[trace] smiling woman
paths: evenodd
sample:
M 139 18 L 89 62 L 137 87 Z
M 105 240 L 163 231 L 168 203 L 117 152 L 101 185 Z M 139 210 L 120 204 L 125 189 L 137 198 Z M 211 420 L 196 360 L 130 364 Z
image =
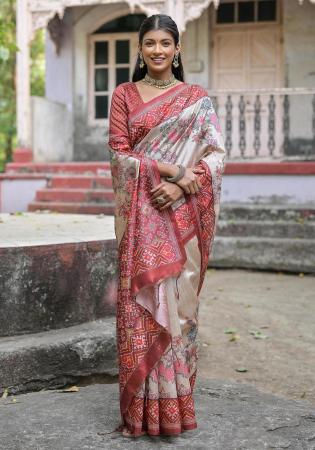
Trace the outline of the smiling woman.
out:
M 156 435 L 163 434 L 174 435 L 197 427 L 193 397 L 197 360 L 198 300 L 208 262 L 218 216 L 221 180 L 225 154 L 223 140 L 215 112 L 206 91 L 201 86 L 186 84 L 181 60 L 178 28 L 169 16 L 155 15 L 145 19 L 139 30 L 139 53 L 132 81 L 120 84 L 113 93 L 110 114 L 109 142 L 111 157 L 111 167 L 116 204 L 115 219 L 115 230 L 119 248 L 119 277 L 117 311 L 117 338 L 119 369 L 121 423 L 118 429 L 127 437 L 145 434 Z

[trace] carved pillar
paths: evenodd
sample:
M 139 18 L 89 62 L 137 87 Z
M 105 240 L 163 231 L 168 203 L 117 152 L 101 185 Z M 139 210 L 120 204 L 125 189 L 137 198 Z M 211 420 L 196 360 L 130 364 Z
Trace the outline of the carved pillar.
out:
M 31 19 L 28 7 L 28 2 L 25 0 L 17 0 L 17 13 L 16 17 L 17 25 L 17 45 L 19 49 L 17 53 L 16 76 L 17 106 L 17 127 L 18 145 L 23 148 L 31 148 L 32 144 L 31 102 L 30 89 L 30 59 L 29 36 L 31 23 Z

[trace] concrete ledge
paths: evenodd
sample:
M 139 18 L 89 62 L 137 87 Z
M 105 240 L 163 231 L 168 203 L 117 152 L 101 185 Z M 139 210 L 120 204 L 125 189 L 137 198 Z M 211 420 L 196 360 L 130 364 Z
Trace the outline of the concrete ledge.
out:
M 0 336 L 4 336 L 31 333 L 66 327 L 114 314 L 116 301 L 117 257 L 117 249 L 114 234 L 113 217 L 52 214 L 38 214 L 27 213 L 17 216 L 5 214 L 1 215 L 0 256 Z
M 62 329 L 33 334 L 10 337 L 0 338 L 0 397 L 5 387 L 12 393 L 19 393 L 47 388 L 63 386 L 68 383 L 76 382 L 80 377 L 93 374 L 100 374 L 117 375 L 116 358 L 116 342 L 115 319 L 109 318 L 95 321 Z
M 223 237 L 217 236 L 214 241 L 213 254 L 210 263 L 210 267 L 227 268 L 237 267 L 241 268 L 274 270 L 294 272 L 298 272 L 315 273 L 315 239 L 298 239 L 246 237 Z

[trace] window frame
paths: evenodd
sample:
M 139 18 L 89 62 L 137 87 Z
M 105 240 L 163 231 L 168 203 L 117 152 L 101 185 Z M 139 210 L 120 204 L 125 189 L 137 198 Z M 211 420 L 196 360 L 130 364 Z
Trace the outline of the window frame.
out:
M 217 10 L 214 11 L 214 14 L 212 14 L 212 26 L 215 27 L 226 28 L 230 28 L 239 26 L 246 27 L 260 26 L 273 25 L 277 25 L 281 24 L 281 16 L 280 18 L 281 10 L 281 0 L 276 0 L 276 20 L 272 21 L 257 21 L 258 15 L 258 6 L 259 0 L 251 0 L 255 3 L 254 7 L 255 15 L 255 20 L 250 22 L 238 22 L 238 3 L 243 3 L 249 0 L 221 0 L 220 3 L 234 3 L 236 6 L 236 15 L 234 23 L 217 23 Z
M 95 127 L 99 127 L 108 126 L 109 122 L 109 118 L 95 118 L 95 96 L 108 95 L 108 115 L 109 117 L 110 106 L 112 94 L 116 86 L 116 68 L 124 68 L 129 67 L 129 77 L 131 78 L 135 63 L 136 61 L 138 40 L 137 32 L 124 32 L 120 33 L 110 33 L 94 34 L 89 36 L 89 40 L 88 51 L 89 55 L 88 82 L 88 126 Z M 115 42 L 118 40 L 128 40 L 130 47 L 130 63 L 116 63 L 115 58 Z M 95 91 L 95 68 L 108 68 L 108 91 Z M 108 64 L 95 64 L 95 42 L 99 41 L 104 42 L 104 41 L 108 42 Z

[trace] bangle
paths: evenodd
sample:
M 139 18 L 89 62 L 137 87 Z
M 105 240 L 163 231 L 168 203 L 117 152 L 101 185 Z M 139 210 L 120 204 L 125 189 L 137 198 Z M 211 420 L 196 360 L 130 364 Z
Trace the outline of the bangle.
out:
M 166 177 L 166 180 L 169 182 L 175 183 L 180 180 L 180 179 L 184 177 L 186 168 L 182 165 L 180 164 L 176 166 L 180 169 L 179 170 L 178 172 L 175 176 L 171 177 Z

